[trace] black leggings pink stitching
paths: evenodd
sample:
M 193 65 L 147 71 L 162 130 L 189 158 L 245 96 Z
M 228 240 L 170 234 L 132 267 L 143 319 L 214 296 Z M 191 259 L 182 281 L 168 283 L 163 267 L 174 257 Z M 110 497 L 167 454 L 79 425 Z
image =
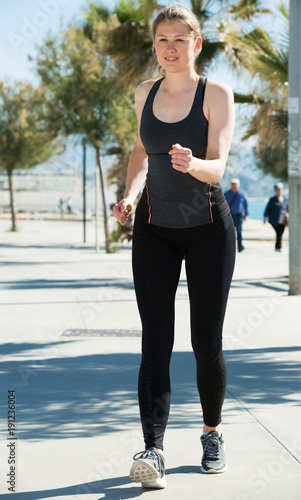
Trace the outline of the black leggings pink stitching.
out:
M 221 413 L 226 387 L 226 368 L 222 350 L 222 331 L 225 312 L 235 261 L 235 232 L 231 216 L 229 214 L 222 218 L 215 218 L 214 222 L 195 227 L 181 229 L 165 228 L 148 224 L 135 223 L 133 239 L 133 274 L 138 307 L 142 324 L 142 356 L 138 384 L 138 393 L 141 419 L 146 449 L 153 447 L 163 449 L 163 438 L 168 419 L 171 395 L 169 368 L 174 339 L 175 299 L 183 258 L 185 262 L 190 305 L 191 339 L 197 367 L 197 384 L 203 412 L 204 423 L 213 428 L 221 422 Z

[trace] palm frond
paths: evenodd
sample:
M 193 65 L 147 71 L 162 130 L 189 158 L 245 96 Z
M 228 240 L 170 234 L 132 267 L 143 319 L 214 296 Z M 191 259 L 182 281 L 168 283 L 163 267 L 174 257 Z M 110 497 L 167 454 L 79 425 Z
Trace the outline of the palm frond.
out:
M 263 104 L 265 101 L 262 97 L 255 94 L 256 93 L 248 94 L 244 94 L 236 93 L 235 91 L 234 96 L 235 103 L 246 104 Z
M 141 9 L 144 13 L 145 16 L 149 16 L 151 17 L 156 10 L 160 10 L 163 6 L 163 5 L 159 3 L 155 0 L 138 0 Z
M 90 10 L 84 10 L 84 13 L 86 21 L 92 25 L 95 22 L 103 21 L 107 21 L 110 15 L 110 11 L 106 5 L 101 3 L 97 5 L 91 3 L 90 2 L 88 6 Z
M 263 14 L 270 14 L 273 12 L 269 9 L 265 9 L 260 7 L 260 1 L 256 0 L 241 0 L 231 8 L 230 12 L 236 19 L 249 20 L 256 15 Z
M 136 2 L 132 1 L 124 0 L 120 0 L 119 4 L 115 5 L 114 12 L 120 22 L 121 23 L 125 23 L 129 21 L 134 21 L 132 20 L 143 22 L 150 17 L 148 13 L 148 16 L 142 6 L 137 8 Z
M 284 85 L 287 81 L 288 69 L 288 53 L 284 48 L 277 49 L 269 36 L 261 27 L 257 27 L 252 31 L 248 33 L 242 32 L 234 32 L 226 34 L 226 42 L 228 45 L 228 51 L 231 55 L 235 65 L 242 65 L 249 71 L 252 77 L 258 76 L 266 82 L 272 90 L 280 84 Z
M 202 52 L 201 53 L 197 59 L 197 65 L 201 64 L 207 66 L 210 62 L 211 64 L 215 57 L 216 58 L 218 54 L 224 51 L 225 47 L 225 42 L 221 41 L 213 41 L 205 40 L 203 44 Z
M 108 33 L 106 49 L 109 55 L 114 57 L 119 70 L 123 75 L 124 81 L 129 81 L 140 77 L 148 71 L 153 52 L 152 42 L 149 35 L 149 24 L 131 20 L 123 23 L 115 29 Z
M 286 20 L 287 21 L 289 21 L 289 14 L 288 10 L 285 5 L 283 1 L 281 0 L 278 7 L 279 11 Z

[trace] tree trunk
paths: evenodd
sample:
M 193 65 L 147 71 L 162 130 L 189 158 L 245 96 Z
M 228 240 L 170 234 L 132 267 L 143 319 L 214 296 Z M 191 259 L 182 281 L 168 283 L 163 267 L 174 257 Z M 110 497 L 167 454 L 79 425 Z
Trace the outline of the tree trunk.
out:
M 95 176 L 95 249 L 96 253 L 99 253 L 99 211 L 100 191 L 100 176 L 98 171 L 99 169 L 97 164 L 96 163 Z
M 112 252 L 111 245 L 111 239 L 108 226 L 108 212 L 107 207 L 106 196 L 105 179 L 103 170 L 100 157 L 100 152 L 98 148 L 96 148 L 97 164 L 98 170 L 99 168 L 100 181 L 101 193 L 102 197 L 103 211 L 104 226 L 105 236 L 105 245 L 106 253 L 110 253 Z
M 16 231 L 17 227 L 16 226 L 16 216 L 14 200 L 14 196 L 13 179 L 12 174 L 13 176 L 13 168 L 9 168 L 7 171 L 8 178 L 9 182 L 10 202 L 11 214 L 11 218 L 12 224 L 11 231 Z

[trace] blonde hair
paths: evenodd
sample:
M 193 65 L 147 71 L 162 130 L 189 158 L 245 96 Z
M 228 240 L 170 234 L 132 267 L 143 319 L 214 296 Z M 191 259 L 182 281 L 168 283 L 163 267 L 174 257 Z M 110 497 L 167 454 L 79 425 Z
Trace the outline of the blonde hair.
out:
M 201 35 L 201 30 L 199 21 L 192 11 L 188 8 L 184 6 L 180 4 L 173 4 L 163 8 L 158 14 L 152 23 L 151 31 L 153 40 L 155 38 L 158 27 L 162 22 L 167 22 L 178 21 L 187 26 L 193 37 L 196 41 Z M 159 67 L 159 71 L 162 76 L 164 76 L 164 72 L 163 68 Z M 201 51 L 201 50 L 196 54 L 196 58 Z

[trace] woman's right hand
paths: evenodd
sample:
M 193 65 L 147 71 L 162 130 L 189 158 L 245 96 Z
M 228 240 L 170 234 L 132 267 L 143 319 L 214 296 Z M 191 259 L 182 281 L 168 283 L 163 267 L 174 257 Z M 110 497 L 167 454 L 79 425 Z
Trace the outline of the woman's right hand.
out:
M 128 221 L 129 216 L 132 211 L 133 207 L 133 200 L 128 197 L 123 199 L 118 203 L 113 206 L 113 213 L 116 218 L 121 225 L 124 226 Z

